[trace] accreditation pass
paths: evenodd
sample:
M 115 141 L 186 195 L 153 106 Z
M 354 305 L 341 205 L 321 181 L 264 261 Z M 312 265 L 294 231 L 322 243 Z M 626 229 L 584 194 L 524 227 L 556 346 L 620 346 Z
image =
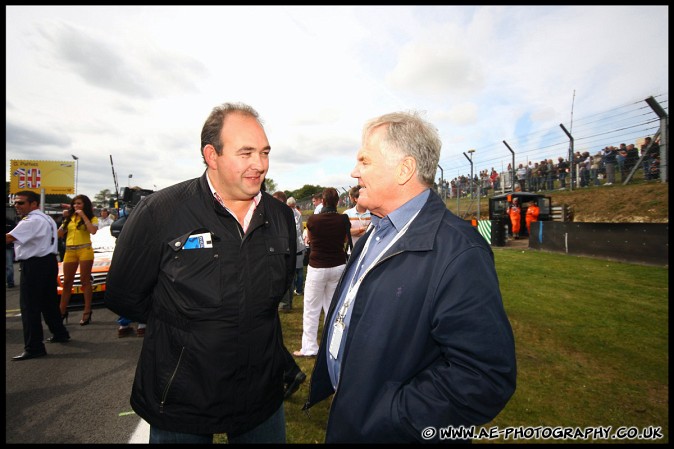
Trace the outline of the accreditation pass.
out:
M 208 233 L 194 234 L 189 236 L 182 249 L 190 249 L 209 248 L 213 248 L 212 242 L 212 238 L 211 234 L 207 232 Z
M 337 359 L 345 325 L 344 324 L 340 316 L 335 322 L 333 326 L 333 331 L 329 346 L 329 352 L 333 359 Z
M 344 331 L 346 326 L 344 320 L 347 314 L 349 308 L 356 295 L 358 288 L 349 288 L 346 295 L 344 302 L 340 308 L 333 326 L 333 331 L 329 346 L 329 352 L 333 359 L 337 359 Z

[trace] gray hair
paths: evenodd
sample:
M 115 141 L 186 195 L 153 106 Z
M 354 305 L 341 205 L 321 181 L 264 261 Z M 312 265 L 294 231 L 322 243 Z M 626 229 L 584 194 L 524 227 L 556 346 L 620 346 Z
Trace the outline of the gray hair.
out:
M 416 160 L 419 181 L 426 186 L 433 186 L 442 144 L 436 127 L 422 118 L 420 113 L 415 111 L 408 112 L 396 112 L 383 115 L 369 120 L 364 126 L 362 135 L 363 143 L 377 127 L 382 126 L 387 126 L 383 139 L 382 151 L 390 162 L 398 162 L 404 157 L 412 157 Z
M 292 196 L 287 199 L 286 204 L 291 207 L 295 207 L 296 205 L 296 199 Z

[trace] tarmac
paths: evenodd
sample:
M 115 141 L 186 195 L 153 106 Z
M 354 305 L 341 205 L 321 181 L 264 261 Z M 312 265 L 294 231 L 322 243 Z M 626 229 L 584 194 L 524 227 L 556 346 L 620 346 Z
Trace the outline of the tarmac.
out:
M 90 444 L 94 443 L 117 444 L 144 444 L 149 442 L 149 425 L 132 411 L 129 400 L 137 361 L 144 338 L 134 336 L 117 338 L 117 315 L 100 304 L 94 307 L 91 324 L 80 327 L 81 305 L 69 310 L 69 322 L 67 326 L 71 339 L 68 343 L 46 343 L 47 356 L 21 361 L 13 361 L 12 357 L 23 352 L 23 335 L 19 303 L 19 286 L 20 278 L 19 263 L 14 265 L 16 287 L 6 289 L 6 443 L 33 444 Z M 52 335 L 43 321 L 44 339 Z

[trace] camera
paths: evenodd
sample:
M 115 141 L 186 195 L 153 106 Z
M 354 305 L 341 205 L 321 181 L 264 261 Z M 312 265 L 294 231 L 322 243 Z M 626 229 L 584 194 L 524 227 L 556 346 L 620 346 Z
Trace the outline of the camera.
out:
M 119 208 L 119 218 L 112 223 L 110 231 L 112 236 L 118 238 L 128 217 L 135 206 L 147 196 L 155 192 L 153 190 L 145 189 L 139 187 L 125 188 L 122 189 L 122 203 Z

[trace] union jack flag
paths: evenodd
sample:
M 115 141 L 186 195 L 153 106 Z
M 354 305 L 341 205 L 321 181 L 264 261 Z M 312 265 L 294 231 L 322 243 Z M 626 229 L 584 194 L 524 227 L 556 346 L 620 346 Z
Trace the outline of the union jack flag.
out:
M 25 188 L 25 179 L 26 172 L 24 168 L 18 168 L 13 174 L 14 176 L 18 176 L 18 187 L 21 189 Z
M 15 176 L 18 176 L 18 188 L 41 188 L 41 172 L 39 168 L 31 168 L 27 169 L 23 168 L 18 168 L 14 173 Z
M 33 168 L 27 170 L 27 176 L 26 174 L 27 182 L 27 188 L 41 188 L 41 172 L 39 168 Z

